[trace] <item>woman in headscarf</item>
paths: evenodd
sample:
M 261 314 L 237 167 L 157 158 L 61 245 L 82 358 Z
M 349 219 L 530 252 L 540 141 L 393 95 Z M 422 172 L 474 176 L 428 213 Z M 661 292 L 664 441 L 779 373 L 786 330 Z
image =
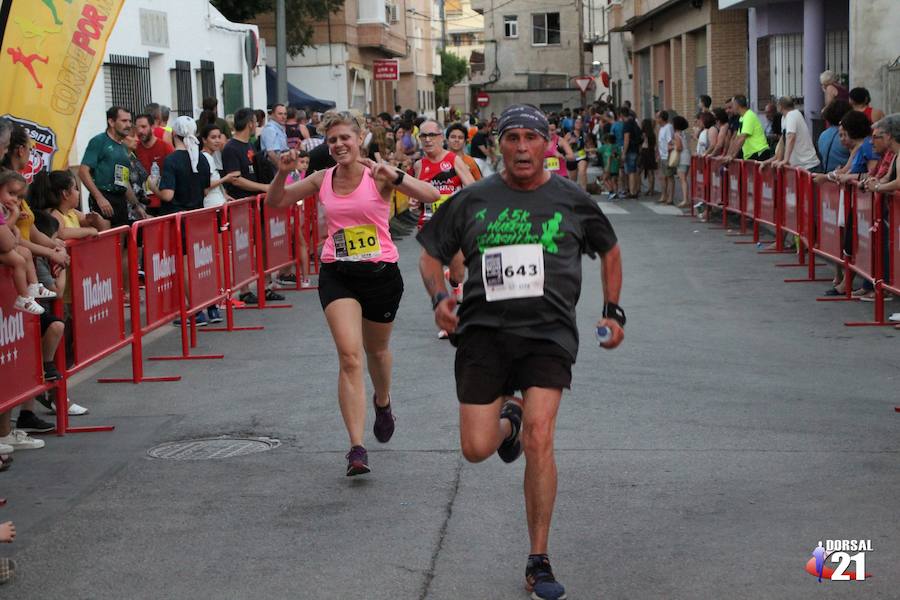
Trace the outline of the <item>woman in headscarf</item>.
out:
M 186 116 L 180 116 L 172 124 L 175 151 L 167 156 L 163 164 L 162 174 L 159 186 L 159 197 L 162 202 L 161 215 L 202 208 L 204 198 L 210 185 L 211 174 L 208 162 L 201 159 L 199 141 L 196 136 L 197 128 L 194 120 Z

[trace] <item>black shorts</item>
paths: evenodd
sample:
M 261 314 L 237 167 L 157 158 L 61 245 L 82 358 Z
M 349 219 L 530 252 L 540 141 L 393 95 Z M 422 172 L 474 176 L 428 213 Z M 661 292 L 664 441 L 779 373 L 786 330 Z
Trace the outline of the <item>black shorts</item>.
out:
M 320 302 L 323 310 L 333 301 L 344 298 L 353 298 L 362 306 L 362 316 L 367 320 L 380 323 L 390 323 L 394 321 L 404 289 L 402 276 L 396 263 L 377 262 L 333 262 L 322 263 L 318 279 L 318 287 Z
M 98 205 L 92 196 L 89 203 L 92 212 L 96 212 L 106 219 L 110 221 L 112 228 L 130 224 L 129 217 L 128 205 L 125 193 L 109 192 L 103 192 L 103 195 L 113 208 L 113 215 L 109 217 L 103 214 Z
M 43 305 L 45 309 L 44 313 L 40 315 L 41 335 L 45 335 L 50 326 L 55 322 L 59 322 L 64 323 L 64 320 L 52 314 L 50 305 L 49 304 Z
M 571 368 L 574 361 L 567 351 L 554 342 L 527 338 L 486 327 L 473 327 L 465 330 L 457 339 L 457 350 L 455 364 L 455 374 L 459 403 L 485 405 L 494 402 L 497 398 L 533 387 L 557 389 L 569 388 L 571 383 Z

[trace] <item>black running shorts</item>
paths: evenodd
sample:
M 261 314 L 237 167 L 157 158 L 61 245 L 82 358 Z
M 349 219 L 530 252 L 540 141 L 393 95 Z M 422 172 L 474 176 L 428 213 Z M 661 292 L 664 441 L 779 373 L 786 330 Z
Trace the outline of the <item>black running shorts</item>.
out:
M 533 387 L 557 389 L 570 388 L 572 357 L 559 345 L 550 341 L 527 338 L 486 327 L 467 328 L 457 339 L 457 350 L 455 364 L 455 373 L 459 403 L 485 405 L 494 402 L 497 398 Z
M 104 191 L 102 193 L 113 209 L 113 215 L 108 217 L 102 213 L 96 201 L 91 196 L 89 203 L 92 212 L 96 212 L 106 219 L 110 221 L 112 228 L 130 224 L 128 217 L 128 205 L 125 192 L 110 192 Z
M 322 263 L 318 281 L 319 298 L 323 310 L 333 301 L 344 298 L 353 298 L 361 305 L 363 318 L 377 323 L 389 323 L 394 321 L 404 288 L 401 273 L 396 263 L 348 262 Z

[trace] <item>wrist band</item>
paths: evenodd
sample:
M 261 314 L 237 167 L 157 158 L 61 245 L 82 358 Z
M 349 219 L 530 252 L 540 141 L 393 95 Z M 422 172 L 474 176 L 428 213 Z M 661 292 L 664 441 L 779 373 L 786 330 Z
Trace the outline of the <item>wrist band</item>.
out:
M 624 310 L 616 303 L 608 302 L 604 304 L 602 315 L 605 318 L 611 319 L 617 322 L 620 326 L 624 328 L 627 320 Z
M 405 172 L 402 170 L 398 170 L 398 174 L 396 178 L 392 182 L 394 186 L 397 186 L 401 184 L 405 176 Z
M 436 310 L 437 306 L 444 300 L 450 297 L 449 293 L 445 291 L 441 291 L 437 293 L 432 297 L 432 306 L 433 310 Z

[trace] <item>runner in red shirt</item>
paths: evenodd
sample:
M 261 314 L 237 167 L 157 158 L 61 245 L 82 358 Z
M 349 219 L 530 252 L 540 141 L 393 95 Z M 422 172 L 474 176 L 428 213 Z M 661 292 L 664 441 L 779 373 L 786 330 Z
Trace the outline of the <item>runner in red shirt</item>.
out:
M 418 224 L 420 230 L 431 218 L 434 213 L 454 194 L 465 186 L 471 184 L 475 181 L 468 167 L 461 157 L 444 149 L 443 144 L 444 135 L 441 127 L 434 119 L 421 123 L 419 137 L 424 156 L 414 164 L 416 178 L 431 183 L 440 193 L 439 199 L 431 203 L 421 203 L 422 207 Z M 462 299 L 462 282 L 465 278 L 465 267 L 462 254 L 458 252 L 448 268 L 443 272 L 450 283 L 458 302 Z M 447 331 L 441 330 L 438 335 L 439 339 L 447 339 Z
M 139 142 L 135 151 L 136 155 L 149 176 L 146 181 L 146 192 L 149 203 L 148 212 L 154 216 L 158 214 L 161 203 L 157 194 L 158 190 L 157 186 L 160 180 L 163 163 L 165 158 L 175 150 L 172 145 L 156 137 L 153 132 L 152 117 L 146 114 L 136 116 L 134 124 Z

